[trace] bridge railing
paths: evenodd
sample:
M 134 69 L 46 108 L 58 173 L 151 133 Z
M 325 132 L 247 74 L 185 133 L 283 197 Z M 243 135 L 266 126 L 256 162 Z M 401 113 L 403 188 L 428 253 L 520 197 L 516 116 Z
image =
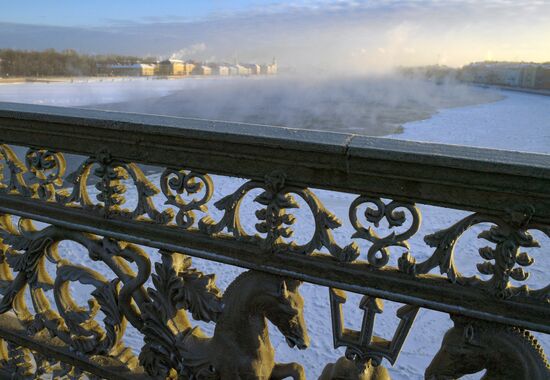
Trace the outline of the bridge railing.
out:
M 331 310 L 322 318 L 331 319 L 335 347 L 345 347 L 345 357 L 327 363 L 322 379 L 386 377 L 383 358 L 394 364 L 420 307 L 451 314 L 454 324 L 426 373 L 426 378 L 452 378 L 485 369 L 494 378 L 549 378 L 545 353 L 528 330 L 550 333 L 550 281 L 527 285 L 530 271 L 545 254 L 535 237 L 550 237 L 550 156 L 375 138 L 354 135 L 192 119 L 1 103 L 0 108 L 0 283 L 2 298 L 0 305 L 0 369 L 19 378 L 53 377 L 248 379 L 305 378 L 300 363 L 274 363 L 274 349 L 267 336 L 267 318 L 281 331 L 290 346 L 305 349 L 309 346 L 308 321 L 303 315 L 304 300 L 300 294 L 301 281 L 326 287 Z M 218 288 L 215 277 L 195 269 L 192 257 L 248 269 L 223 291 Z M 391 340 L 379 337 L 374 317 L 382 312 L 383 299 L 406 304 L 396 312 L 400 321 Z M 359 331 L 345 327 L 346 291 L 364 295 L 350 319 L 363 320 Z M 448 209 L 453 223 L 422 226 L 422 212 L 433 206 Z M 478 257 L 461 258 L 460 238 L 475 230 L 481 243 Z M 212 335 L 203 333 L 193 320 L 215 324 Z M 484 342 L 505 339 L 497 356 Z M 125 338 L 125 329 L 132 329 L 141 342 L 131 345 Z M 347 215 L 336 217 L 334 196 Z M 104 271 L 86 264 L 90 261 L 102 264 Z M 410 245 L 421 233 L 424 243 Z

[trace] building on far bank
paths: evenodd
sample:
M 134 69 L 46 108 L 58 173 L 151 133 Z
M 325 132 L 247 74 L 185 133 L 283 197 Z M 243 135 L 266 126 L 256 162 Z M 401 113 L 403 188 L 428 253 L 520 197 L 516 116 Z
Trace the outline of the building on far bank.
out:
M 184 64 L 184 75 L 191 75 L 195 69 L 196 65 L 197 65 L 195 62 L 191 61 L 186 61 L 182 64 Z
M 261 69 L 260 65 L 256 64 L 244 64 L 245 67 L 249 69 L 249 74 L 252 75 L 260 75 L 261 73 Z
M 199 64 L 195 66 L 193 72 L 191 72 L 195 75 L 200 75 L 207 76 L 212 74 L 212 68 L 206 65 Z
M 240 64 L 235 64 L 237 65 L 234 65 L 237 70 L 237 74 L 235 75 L 246 76 L 250 75 L 250 70 L 249 68 L 245 66 Z
M 504 86 L 515 87 L 523 87 L 533 82 L 531 76 L 535 74 L 536 68 L 530 67 L 533 65 L 521 63 L 497 62 L 477 62 L 465 66 L 462 70 L 461 79 L 470 82 Z
M 530 88 L 535 88 L 536 86 L 536 81 L 538 69 L 538 65 L 529 64 L 531 65 L 525 65 L 525 66 L 521 68 L 521 87 Z
M 164 76 L 185 76 L 190 75 L 207 76 L 211 75 L 226 76 L 241 76 L 258 75 L 262 74 L 269 75 L 277 73 L 277 64 L 275 60 L 270 64 L 259 65 L 254 63 L 244 64 L 237 63 L 233 64 L 223 63 L 199 63 L 191 60 L 186 61 L 175 59 L 168 59 L 152 64 L 144 64 L 140 63 L 130 64 L 97 64 L 97 71 L 98 75 L 109 76 L 151 76 L 155 75 Z
M 238 75 L 239 70 L 238 69 L 236 65 L 228 65 L 228 71 L 230 76 L 234 76 Z
M 213 76 L 214 75 L 222 76 L 226 76 L 230 75 L 229 68 L 229 66 L 224 64 L 219 64 L 213 63 L 215 64 L 210 64 L 209 67 L 211 68 Z
M 116 64 L 103 64 L 97 66 L 97 70 L 99 75 L 113 76 L 151 76 L 155 75 L 156 66 L 152 64 L 145 64 L 137 63 L 135 64 L 122 65 Z
M 180 60 L 174 59 L 168 59 L 158 63 L 158 75 L 165 76 L 177 76 L 186 75 L 186 68 L 184 62 Z
M 496 67 L 495 74 L 496 80 L 496 84 L 508 86 L 513 87 L 517 87 L 521 85 L 522 73 L 522 66 L 517 64 L 510 64 L 508 65 L 500 65 Z
M 272 75 L 277 74 L 278 68 L 276 60 L 274 58 L 271 64 L 264 64 L 260 65 L 260 73 L 266 75 Z
M 536 88 L 550 90 L 550 64 L 544 64 L 539 67 L 537 71 L 536 80 L 535 78 Z
M 459 75 L 460 79 L 466 82 L 477 83 L 488 83 L 488 78 L 490 71 L 487 65 L 483 65 L 480 63 L 471 63 L 471 64 L 464 66 L 461 70 Z
M 463 67 L 461 71 L 460 79 L 469 82 L 479 83 L 493 85 L 539 89 L 550 89 L 550 64 L 524 63 L 492 62 L 480 62 L 473 63 Z

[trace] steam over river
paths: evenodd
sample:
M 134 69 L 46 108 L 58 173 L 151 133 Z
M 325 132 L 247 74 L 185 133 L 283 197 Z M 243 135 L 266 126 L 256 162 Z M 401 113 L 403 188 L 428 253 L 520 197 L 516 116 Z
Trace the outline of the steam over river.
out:
M 222 78 L 189 78 L 177 80 L 145 80 L 141 79 L 112 81 L 108 79 L 79 83 L 31 83 L 0 86 L 0 101 L 16 101 L 67 106 L 81 106 L 122 111 L 213 119 L 311 129 L 318 129 L 378 136 L 399 132 L 401 126 L 406 122 L 428 118 L 440 109 L 495 101 L 502 97 L 494 92 L 458 84 L 437 85 L 433 83 L 390 76 L 376 77 L 307 78 L 287 76 L 272 77 Z

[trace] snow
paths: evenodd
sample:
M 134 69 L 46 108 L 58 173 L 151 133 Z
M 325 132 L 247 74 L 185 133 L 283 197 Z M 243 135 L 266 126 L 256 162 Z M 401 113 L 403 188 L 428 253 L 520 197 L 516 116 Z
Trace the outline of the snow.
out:
M 0 101 L 9 102 L 15 102 L 72 107 L 123 102 L 130 100 L 134 101 L 165 96 L 182 89 L 192 90 L 197 87 L 216 81 L 228 80 L 231 78 L 206 78 L 178 79 L 172 80 L 149 78 L 75 78 L 73 82 L 60 82 L 40 83 L 36 82 L 8 84 L 0 84 Z
M 423 141 L 510 150 L 550 154 L 550 96 L 546 96 L 510 91 L 502 91 L 506 98 L 498 102 L 473 106 L 442 110 L 430 119 L 404 124 L 404 133 L 390 137 L 406 140 Z
M 550 97 L 512 92 L 503 92 L 505 99 L 494 103 L 442 110 L 429 119 L 405 124 L 403 133 L 391 138 L 478 146 L 546 153 L 550 153 Z M 306 301 L 305 312 L 312 346 L 304 351 L 289 348 L 280 334 L 274 327 L 270 329 L 273 344 L 277 352 L 277 360 L 282 362 L 297 361 L 305 367 L 308 379 L 317 379 L 325 364 L 334 361 L 343 353 L 343 349 L 333 350 L 328 294 L 327 288 L 304 283 L 300 289 Z M 424 371 L 439 348 L 444 333 L 452 325 L 447 315 L 425 309 L 421 309 L 396 365 L 389 370 L 394 379 L 422 379 Z M 118 92 L 109 99 L 102 97 L 110 93 L 108 83 L 92 83 L 89 89 L 74 83 L 74 89 L 65 94 L 56 93 L 54 98 L 48 98 L 47 86 L 22 85 L 20 90 L 11 89 L 8 96 L 0 87 L 0 100 L 10 100 L 41 101 L 61 105 L 79 105 L 101 100 L 107 102 L 132 96 L 144 96 L 133 89 L 131 93 Z M 428 257 L 433 250 L 426 246 L 422 239 L 425 235 L 449 226 L 465 216 L 466 212 L 426 206 L 421 206 L 423 221 L 420 231 L 411 241 L 411 252 L 418 261 Z M 328 209 L 335 213 L 345 224 L 334 232 L 336 240 L 342 244 L 348 242 L 353 231 L 347 217 L 348 208 L 355 195 L 316 190 L 317 194 Z M 482 225 L 469 230 L 459 243 L 456 258 L 458 269 L 467 276 L 476 273 L 475 263 L 481 262 L 476 249 L 487 244 L 476 238 L 479 232 L 488 226 Z M 537 263 L 528 268 L 532 276 L 525 282 L 530 286 L 538 288 L 549 283 L 550 258 L 543 256 L 541 250 L 530 250 Z M 197 268 L 207 273 L 216 273 L 218 285 L 223 289 L 243 270 L 199 259 L 194 259 Z M 387 338 L 391 337 L 398 322 L 394 311 L 401 305 L 391 302 L 386 302 L 385 312 L 379 317 L 374 332 Z M 213 207 L 214 201 L 236 189 L 243 181 L 242 179 L 214 176 L 215 194 L 210 207 L 212 215 L 220 217 Z M 108 271 L 104 265 L 85 258 L 73 244 L 63 243 L 60 248 L 62 256 L 101 271 Z M 298 221 L 295 239 L 303 242 L 312 231 L 310 223 L 311 215 L 303 206 L 296 214 Z M 351 294 L 345 306 L 349 327 L 358 328 L 362 317 L 358 304 L 360 296 Z M 249 194 L 242 207 L 242 220 L 249 222 L 244 226 L 252 233 L 255 219 L 254 212 L 256 206 L 252 202 L 254 194 Z M 167 85 L 150 87 L 148 82 L 146 90 L 158 94 L 168 94 L 179 84 L 175 81 Z M 130 327 L 124 340 L 137 350 L 141 344 L 141 336 Z M 89 289 L 85 287 L 74 287 L 75 296 L 83 305 L 89 296 Z M 399 249 L 392 249 L 390 265 L 394 265 L 403 251 Z M 550 336 L 537 334 L 546 350 L 550 348 Z M 536 234 L 543 247 L 549 247 L 549 239 Z M 211 333 L 213 325 L 200 324 L 207 332 Z M 358 241 L 364 253 L 369 245 Z M 158 174 L 149 176 L 151 180 L 158 183 Z M 135 197 L 129 196 L 129 207 L 135 203 Z M 162 199 L 156 198 L 155 203 L 162 209 Z M 146 249 L 157 260 L 158 256 L 152 249 Z M 382 224 L 380 234 L 389 231 Z M 480 378 L 479 374 L 468 378 Z M 134 190 L 129 186 L 129 195 Z M 33 88 L 41 88 L 37 93 Z

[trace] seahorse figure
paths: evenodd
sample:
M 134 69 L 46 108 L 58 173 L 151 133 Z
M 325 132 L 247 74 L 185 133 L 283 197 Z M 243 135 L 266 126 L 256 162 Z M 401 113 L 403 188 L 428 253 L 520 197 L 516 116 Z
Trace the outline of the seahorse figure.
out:
M 275 363 L 275 352 L 269 337 L 267 321 L 271 321 L 284 335 L 289 346 L 304 349 L 310 344 L 303 313 L 304 300 L 298 291 L 301 282 L 282 277 L 254 271 L 248 271 L 240 275 L 231 283 L 222 297 L 216 297 L 216 303 L 211 296 L 218 291 L 212 283 L 214 276 L 205 276 L 189 267 L 164 282 L 177 283 L 178 290 L 170 294 L 171 315 L 166 321 L 155 319 L 155 315 L 162 315 L 158 307 L 145 308 L 144 330 L 146 344 L 140 356 L 140 361 L 149 374 L 156 378 L 174 378 L 236 380 L 240 379 L 263 380 L 291 378 L 295 380 L 306 380 L 302 366 L 296 363 Z M 192 327 L 188 319 L 181 314 L 183 308 L 192 312 L 194 319 L 215 320 L 216 324 L 213 336 L 208 338 L 198 327 Z M 196 294 L 197 283 L 192 281 L 202 279 L 204 294 Z M 161 267 L 157 267 L 156 281 L 158 290 Z M 153 301 L 160 292 L 149 289 Z M 208 303 L 203 301 L 209 293 Z M 170 290 L 163 288 L 163 294 Z
M 425 373 L 425 378 L 429 380 L 452 379 L 459 378 L 467 374 L 471 374 L 486 370 L 482 380 L 539 380 L 550 379 L 550 366 L 543 349 L 536 339 L 529 331 L 516 327 L 451 315 L 454 325 L 445 335 L 440 349 Z

